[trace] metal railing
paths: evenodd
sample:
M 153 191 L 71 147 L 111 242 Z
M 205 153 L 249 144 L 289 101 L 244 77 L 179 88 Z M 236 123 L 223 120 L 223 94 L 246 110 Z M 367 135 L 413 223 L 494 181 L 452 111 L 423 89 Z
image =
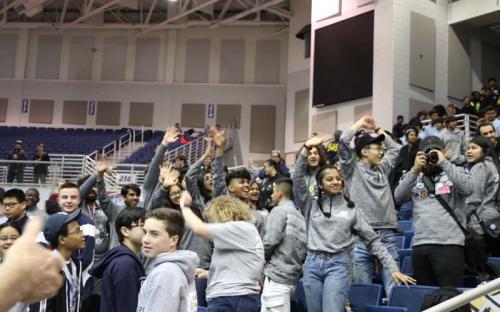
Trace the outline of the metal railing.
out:
M 464 114 L 458 114 L 454 116 L 457 118 L 457 128 L 463 131 L 465 135 L 467 140 L 468 140 L 476 134 L 478 122 L 477 123 L 478 117 L 474 115 Z M 429 119 L 422 121 L 422 125 L 426 126 L 431 124 L 431 119 Z
M 443 312 L 452 311 L 457 308 L 462 306 L 476 299 L 492 292 L 496 290 L 500 289 L 500 278 L 496 279 L 470 290 L 468 290 L 461 294 L 437 305 L 426 310 L 423 312 Z

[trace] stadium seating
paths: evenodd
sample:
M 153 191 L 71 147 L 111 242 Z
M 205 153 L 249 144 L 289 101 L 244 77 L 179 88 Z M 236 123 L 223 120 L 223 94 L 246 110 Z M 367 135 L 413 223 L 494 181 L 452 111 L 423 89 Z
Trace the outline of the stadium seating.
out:
M 33 158 L 36 152 L 36 144 L 43 143 L 47 152 L 57 154 L 81 154 L 85 155 L 101 149 L 106 145 L 114 141 L 118 141 L 121 136 L 128 131 L 125 129 L 116 130 L 110 129 L 74 129 L 52 128 L 16 127 L 10 127 L 4 126 L 0 128 L 2 136 L 0 143 L 0 159 L 6 159 L 14 147 L 16 140 L 23 140 L 23 148 L 27 154 L 29 161 Z
M 366 311 L 364 306 L 371 305 L 379 305 L 381 300 L 382 294 L 382 285 L 372 284 L 352 284 L 349 293 L 348 297 L 352 311 L 357 311 L 362 312 Z
M 406 308 L 408 312 L 419 312 L 422 304 L 423 299 L 425 295 L 434 291 L 438 289 L 438 287 L 424 286 L 408 286 L 410 287 L 402 286 L 395 286 L 392 290 L 391 296 L 389 302 L 389 306 L 394 307 L 402 307 Z

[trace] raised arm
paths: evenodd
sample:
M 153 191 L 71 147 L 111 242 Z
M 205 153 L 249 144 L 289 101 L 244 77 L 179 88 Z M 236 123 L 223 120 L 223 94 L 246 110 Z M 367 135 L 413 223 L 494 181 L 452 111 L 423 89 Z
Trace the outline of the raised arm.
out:
M 97 175 L 93 174 L 89 176 L 85 181 L 79 188 L 80 192 L 80 196 L 82 199 L 87 197 L 87 196 L 90 192 L 96 183 L 96 176 Z
M 165 134 L 161 143 L 155 155 L 149 165 L 149 169 L 145 177 L 143 188 L 143 193 L 144 205 L 146 205 L 150 199 L 153 192 L 157 184 L 160 173 L 160 165 L 162 164 L 168 145 L 175 142 L 177 134 L 175 128 L 171 127 L 166 129 Z
M 214 198 L 221 195 L 225 194 L 227 191 L 224 174 L 224 162 L 223 158 L 224 154 L 224 147 L 226 139 L 224 130 L 220 131 L 212 127 L 211 131 L 215 147 L 215 158 L 213 162 L 214 180 L 213 192 L 212 197 Z
M 356 159 L 356 155 L 354 150 L 349 146 L 356 133 L 363 128 L 370 129 L 375 129 L 375 123 L 373 118 L 369 116 L 365 116 L 360 119 L 355 123 L 351 127 L 351 128 L 343 132 L 340 138 L 338 155 L 340 162 L 341 166 L 341 170 L 345 178 L 346 178 L 352 174 L 354 163 Z
M 400 182 L 396 188 L 394 192 L 394 197 L 396 202 L 401 204 L 410 200 L 411 200 L 411 192 L 416 182 L 418 176 L 426 164 L 426 158 L 425 153 L 421 152 L 417 152 L 415 160 L 414 165 L 408 173 L 404 177 Z
M 99 158 L 96 164 L 96 169 L 97 173 L 96 176 L 97 194 L 97 198 L 101 207 L 101 208 L 108 218 L 111 221 L 115 219 L 118 212 L 118 206 L 113 203 L 107 193 L 104 178 L 104 173 L 112 174 L 112 169 L 107 162 L 106 158 L 104 157 Z
M 385 138 L 383 142 L 387 149 L 381 161 L 380 166 L 384 173 L 388 175 L 395 166 L 399 157 L 399 153 L 401 149 L 401 145 L 397 144 L 390 135 L 386 134 L 382 129 L 378 129 L 377 134 L 379 135 L 384 134 Z
M 208 156 L 212 155 L 212 138 L 205 138 L 206 144 L 207 144 L 207 148 L 205 152 L 200 159 L 196 161 L 193 165 L 191 165 L 187 172 L 185 176 L 186 182 L 186 187 L 191 196 L 196 202 L 198 197 L 199 198 L 201 193 L 197 182 L 200 172 L 200 168 L 202 167 L 204 159 Z
M 197 216 L 190 208 L 192 203 L 192 199 L 188 192 L 184 191 L 181 198 L 180 203 L 181 208 L 182 212 L 185 222 L 186 226 L 192 230 L 194 234 L 201 236 L 206 239 L 213 240 L 213 238 L 206 223 Z

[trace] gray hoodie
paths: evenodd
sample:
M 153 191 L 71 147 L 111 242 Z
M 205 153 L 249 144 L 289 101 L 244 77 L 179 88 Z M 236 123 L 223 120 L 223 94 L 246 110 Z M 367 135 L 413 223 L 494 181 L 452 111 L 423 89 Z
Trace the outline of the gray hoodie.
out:
M 413 204 L 414 233 L 413 242 L 413 246 L 428 244 L 447 245 L 457 245 L 464 246 L 464 235 L 460 228 L 446 210 L 438 201 L 433 194 L 429 194 L 422 180 L 422 173 L 417 176 L 411 170 L 404 177 L 395 190 L 395 199 L 398 203 L 402 203 L 412 200 Z M 465 201 L 466 197 L 472 194 L 473 188 L 471 176 L 465 172 L 463 168 L 455 166 L 445 159 L 442 166 L 443 171 L 433 177 L 436 185 L 436 190 L 441 187 L 443 195 L 442 196 L 453 210 L 463 226 L 465 226 L 466 220 Z
M 153 269 L 147 276 L 140 290 L 138 302 L 137 312 L 155 312 L 159 311 L 170 312 L 176 312 L 180 311 L 193 312 L 197 312 L 197 298 L 195 284 L 195 270 L 198 265 L 199 258 L 194 252 L 182 250 L 179 250 L 173 253 L 161 253 L 154 258 Z
M 343 133 L 340 139 L 339 155 L 342 172 L 346 183 L 352 195 L 352 199 L 356 204 L 362 215 L 372 228 L 377 229 L 397 229 L 398 225 L 397 220 L 392 193 L 390 187 L 388 176 L 395 165 L 398 157 L 401 146 L 397 144 L 386 134 L 384 143 L 387 148 L 386 152 L 379 165 L 373 167 L 363 162 L 357 161 L 357 157 L 354 151 L 349 145 L 355 134 L 353 130 L 349 129 Z
M 302 272 L 302 264 L 305 259 L 307 244 L 306 226 L 304 218 L 297 210 L 291 200 L 285 199 L 272 209 L 270 214 L 267 219 L 265 235 L 263 240 L 265 256 L 267 263 L 265 267 L 264 274 L 273 281 L 282 284 L 295 285 L 300 277 Z
M 333 197 L 323 196 L 323 211 L 332 214 L 330 218 L 326 217 L 318 205 L 318 200 L 310 195 L 302 177 L 305 171 L 306 157 L 300 154 L 295 167 L 294 184 L 297 191 L 296 196 L 300 203 L 300 209 L 305 218 L 307 223 L 308 245 L 309 250 L 332 253 L 333 254 L 354 248 L 356 234 L 360 237 L 373 254 L 379 258 L 383 265 L 390 273 L 398 271 L 398 266 L 387 250 L 381 242 L 379 237 L 360 214 L 359 209 L 355 207 L 351 208 L 347 206 L 347 202 L 341 194 Z
M 162 188 L 158 181 L 160 173 L 160 169 L 159 168 L 163 161 L 165 154 L 167 151 L 167 146 L 160 144 L 156 153 L 151 161 L 149 165 L 149 169 L 144 179 L 142 190 L 142 196 L 143 206 L 146 211 L 151 210 L 151 201 L 154 193 L 158 188 Z
M 470 172 L 473 183 L 473 192 L 466 200 L 466 209 L 469 216 L 468 226 L 480 234 L 485 234 L 479 222 L 478 217 L 483 220 L 487 221 L 500 216 L 500 213 L 497 209 L 496 204 L 497 194 L 499 186 L 499 176 L 497 168 L 490 157 L 486 157 L 483 161 L 477 163 L 471 168 Z M 477 213 L 477 218 L 476 216 L 473 212 Z
M 446 151 L 447 151 L 450 162 L 456 164 L 460 164 L 465 162 L 465 156 L 467 149 L 467 144 L 466 139 L 464 133 L 460 130 L 456 128 L 451 132 L 447 127 L 439 132 L 438 136 L 443 142 Z

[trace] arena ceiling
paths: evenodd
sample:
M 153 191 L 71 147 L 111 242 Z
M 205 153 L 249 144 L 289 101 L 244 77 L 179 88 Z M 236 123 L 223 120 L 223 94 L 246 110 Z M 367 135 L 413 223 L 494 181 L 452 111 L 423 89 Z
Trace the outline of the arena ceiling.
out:
M 66 29 L 136 29 L 138 33 L 146 33 L 159 30 L 173 28 L 183 28 L 193 26 L 204 26 L 213 28 L 225 25 L 254 26 L 288 26 L 292 13 L 290 9 L 290 0 L 0 0 L 0 28 L 43 28 Z

